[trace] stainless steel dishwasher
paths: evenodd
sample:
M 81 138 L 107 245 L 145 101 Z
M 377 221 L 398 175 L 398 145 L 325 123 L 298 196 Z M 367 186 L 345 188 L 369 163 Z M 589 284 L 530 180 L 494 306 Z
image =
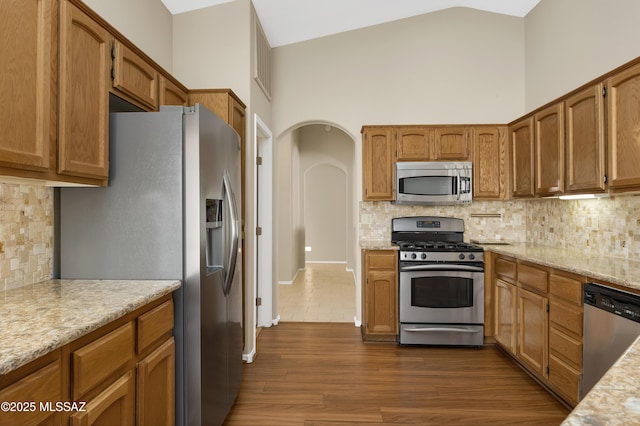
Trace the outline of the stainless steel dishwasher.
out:
M 582 399 L 626 350 L 640 335 L 640 296 L 631 293 L 594 283 L 588 283 L 584 286 L 583 375 L 580 390 L 580 399 Z

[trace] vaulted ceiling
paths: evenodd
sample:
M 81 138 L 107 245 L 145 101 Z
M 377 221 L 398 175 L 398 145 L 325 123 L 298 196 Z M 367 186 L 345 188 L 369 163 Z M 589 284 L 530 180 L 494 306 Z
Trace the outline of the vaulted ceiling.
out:
M 396 20 L 454 7 L 466 7 L 524 18 L 541 0 L 313 0 L 252 0 L 260 21 L 271 46 L 275 47 Z M 173 15 L 236 0 L 161 0 Z

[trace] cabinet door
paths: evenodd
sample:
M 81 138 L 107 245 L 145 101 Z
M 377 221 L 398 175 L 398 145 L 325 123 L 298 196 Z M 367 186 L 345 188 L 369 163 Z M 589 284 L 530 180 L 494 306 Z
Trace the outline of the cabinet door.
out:
M 138 377 L 137 398 L 138 404 L 137 425 L 173 425 L 175 418 L 174 410 L 175 402 L 175 344 L 172 337 L 137 364 Z
M 133 425 L 135 421 L 135 383 L 132 372 L 128 372 L 95 397 L 88 401 L 83 411 L 76 412 L 70 418 L 72 426 L 111 425 Z
M 364 305 L 364 335 L 382 334 L 387 336 L 390 340 L 394 340 L 398 332 L 398 315 L 397 308 L 398 298 L 397 251 L 385 250 L 366 250 L 364 254 L 364 295 L 363 299 Z
M 433 129 L 425 127 L 413 126 L 405 126 L 396 128 L 396 139 L 397 161 L 426 161 L 434 157 L 433 148 Z
M 114 40 L 112 55 L 113 59 L 113 89 L 116 94 L 124 94 L 127 100 L 149 111 L 154 111 L 158 109 L 158 73 L 154 67 L 139 55 L 117 40 Z
M 15 0 L 0 2 L 0 25 L 2 37 L 0 37 L 0 97 L 3 101 L 0 108 L 0 166 L 47 171 L 50 166 L 50 151 L 55 145 L 55 79 L 57 44 L 57 2 L 53 0 Z
M 515 197 L 534 197 L 534 136 L 533 117 L 528 117 L 510 126 L 510 145 L 512 156 L 512 163 L 511 168 L 513 189 L 511 194 Z
M 519 326 L 518 337 L 517 358 L 529 367 L 531 371 L 542 377 L 547 378 L 548 340 L 548 331 L 547 298 L 519 287 L 518 292 L 518 322 Z
M 508 176 L 508 146 L 506 142 L 506 128 L 502 127 L 475 127 L 472 129 L 473 149 L 474 156 L 473 165 L 473 197 L 476 199 L 484 199 L 491 200 L 507 198 Z
M 564 192 L 564 103 L 560 102 L 535 114 L 534 119 L 535 124 L 534 137 L 535 135 L 536 159 L 536 184 L 535 193 L 539 195 L 552 195 Z
M 106 179 L 108 175 L 108 124 L 111 59 L 111 36 L 106 30 L 75 6 L 66 0 L 61 2 L 60 33 L 60 65 L 58 173 L 75 176 Z
M 188 106 L 188 96 L 187 92 L 179 87 L 170 80 L 165 77 L 160 77 L 159 105 L 175 105 Z
M 471 159 L 471 146 L 468 129 L 465 127 L 449 127 L 445 128 L 438 128 L 434 129 L 434 159 L 439 160 L 466 161 Z
M 395 196 L 394 191 L 394 159 L 395 161 L 393 132 L 392 128 L 382 127 L 368 127 L 363 130 L 363 166 L 363 200 L 368 201 L 394 200 Z
M 605 188 L 605 144 L 604 131 L 603 84 L 597 84 L 572 96 L 565 101 L 566 121 L 566 192 L 603 192 Z
M 397 334 L 398 330 L 397 301 L 397 275 L 395 271 L 372 271 L 368 273 L 366 284 L 366 325 L 367 333 Z
M 517 287 L 513 284 L 511 284 L 500 279 L 495 279 L 495 332 L 494 337 L 498 343 L 510 352 L 515 355 L 516 351 L 516 347 L 517 325 L 516 321 L 517 303 Z
M 20 424 L 40 425 L 51 424 L 61 424 L 60 413 L 52 412 L 40 409 L 42 403 L 62 401 L 62 379 L 60 362 L 56 361 L 34 372 L 15 383 L 0 391 L 0 402 L 18 402 L 22 404 L 35 403 L 34 410 L 1 412 L 0 417 L 0 426 L 12 426 Z
M 640 189 L 640 134 L 639 130 L 640 116 L 640 109 L 638 102 L 640 95 L 640 63 L 625 70 L 610 78 L 605 82 L 608 89 L 607 97 L 608 125 L 608 182 L 609 188 L 625 190 L 634 189 Z

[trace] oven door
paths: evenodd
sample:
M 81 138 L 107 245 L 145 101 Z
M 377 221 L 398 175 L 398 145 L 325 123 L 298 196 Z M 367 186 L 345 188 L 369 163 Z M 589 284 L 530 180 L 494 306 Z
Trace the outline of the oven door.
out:
M 399 315 L 401 323 L 462 324 L 484 324 L 484 270 L 482 266 L 439 264 L 404 266 L 400 266 L 399 299 Z

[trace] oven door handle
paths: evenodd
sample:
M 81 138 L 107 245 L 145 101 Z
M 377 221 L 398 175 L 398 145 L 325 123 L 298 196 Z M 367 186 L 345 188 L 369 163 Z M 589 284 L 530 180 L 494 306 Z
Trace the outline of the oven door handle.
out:
M 454 271 L 477 272 L 484 272 L 484 268 L 482 267 L 466 265 L 440 264 L 432 264 L 428 265 L 403 266 L 399 269 L 400 272 L 409 271 Z
M 468 333 L 477 333 L 483 330 L 479 329 L 451 327 L 416 327 L 412 328 L 406 328 L 402 331 L 411 332 L 447 332 Z

